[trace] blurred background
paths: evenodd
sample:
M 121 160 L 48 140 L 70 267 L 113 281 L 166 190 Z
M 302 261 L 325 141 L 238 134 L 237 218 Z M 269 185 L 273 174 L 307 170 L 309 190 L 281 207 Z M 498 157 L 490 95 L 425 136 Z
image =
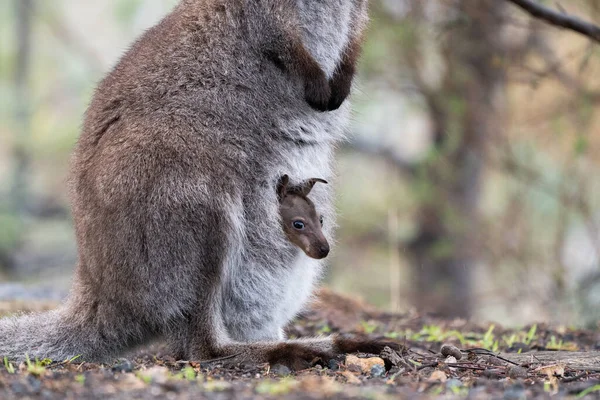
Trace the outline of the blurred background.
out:
M 339 212 L 337 242 L 325 280 L 334 289 L 360 297 L 391 312 L 412 310 L 517 325 L 537 320 L 580 326 L 597 326 L 600 311 L 600 43 L 533 18 L 507 1 L 495 0 L 372 0 L 370 25 L 353 102 L 354 113 L 348 142 L 341 146 L 338 155 L 337 203 Z M 138 35 L 159 20 L 175 4 L 176 0 L 105 0 L 96 2 L 73 0 L 1 0 L 0 9 L 0 298 L 20 296 L 61 297 L 66 293 L 77 255 L 68 203 L 66 179 L 69 157 L 94 87 Z M 600 25 L 600 2 L 593 0 L 564 1 L 567 12 Z

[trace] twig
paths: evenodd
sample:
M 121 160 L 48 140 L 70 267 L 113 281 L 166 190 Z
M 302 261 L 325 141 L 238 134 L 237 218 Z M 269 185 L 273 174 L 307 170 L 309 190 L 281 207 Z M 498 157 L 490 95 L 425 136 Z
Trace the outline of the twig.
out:
M 204 364 L 208 364 L 212 363 L 227 360 L 238 356 L 243 353 L 241 352 L 239 352 L 234 354 L 217 358 L 207 360 L 203 360 L 199 362 L 200 365 Z
M 566 377 L 562 379 L 561 380 L 562 383 L 567 383 L 575 381 L 579 379 L 588 375 L 588 372 L 586 371 L 575 375 L 571 377 Z
M 571 30 L 579 33 L 599 43 L 600 43 L 600 27 L 592 23 L 585 21 L 573 16 L 555 11 L 538 3 L 528 0 L 507 0 L 518 6 L 533 16 L 549 23 L 555 26 Z
M 462 369 L 479 370 L 487 370 L 490 368 L 475 366 L 471 365 L 467 365 L 459 363 L 444 363 L 449 367 Z
M 481 348 L 474 348 L 472 349 L 462 350 L 460 351 L 468 353 L 470 352 L 479 355 L 487 355 L 492 356 L 506 362 L 516 366 L 520 365 L 510 360 L 498 355 L 491 351 L 487 349 Z
M 432 367 L 434 367 L 438 365 L 440 363 L 436 361 L 431 363 L 423 364 L 417 367 L 417 370 L 421 370 L 425 368 Z

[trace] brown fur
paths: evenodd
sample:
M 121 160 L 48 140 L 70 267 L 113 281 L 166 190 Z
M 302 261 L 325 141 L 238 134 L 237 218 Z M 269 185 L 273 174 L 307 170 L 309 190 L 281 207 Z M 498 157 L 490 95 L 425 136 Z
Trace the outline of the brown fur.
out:
M 353 79 L 356 71 L 356 64 L 359 57 L 362 46 L 363 37 L 355 37 L 350 42 L 344 52 L 341 62 L 336 69 L 333 76 L 330 81 L 331 95 L 328 106 L 328 110 L 334 110 L 340 107 L 343 102 L 349 95 L 351 91 Z

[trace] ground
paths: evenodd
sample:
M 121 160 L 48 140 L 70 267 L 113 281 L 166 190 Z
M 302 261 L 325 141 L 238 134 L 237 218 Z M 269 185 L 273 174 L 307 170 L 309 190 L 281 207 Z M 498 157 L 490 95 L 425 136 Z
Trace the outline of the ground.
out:
M 77 360 L 34 360 L 17 366 L 7 362 L 0 369 L 0 399 L 42 398 L 47 399 L 136 399 L 241 398 L 246 399 L 269 398 L 329 398 L 336 399 L 359 398 L 379 399 L 396 398 L 457 398 L 496 399 L 567 398 L 600 399 L 600 332 L 535 324 L 519 330 L 505 329 L 498 325 L 480 325 L 461 320 L 447 320 L 413 314 L 398 315 L 381 312 L 358 301 L 323 290 L 312 307 L 287 328 L 288 336 L 299 337 L 338 333 L 392 338 L 404 346 L 404 351 L 396 352 L 389 349 L 378 355 L 361 354 L 349 355 L 336 360 L 316 360 L 313 368 L 293 373 L 281 365 L 242 365 L 228 369 L 217 363 L 202 364 L 195 362 L 177 361 L 165 354 L 159 342 L 125 356 L 109 365 L 82 363 Z M 54 305 L 42 302 L 23 303 L 0 302 L 0 314 L 23 308 L 45 309 Z

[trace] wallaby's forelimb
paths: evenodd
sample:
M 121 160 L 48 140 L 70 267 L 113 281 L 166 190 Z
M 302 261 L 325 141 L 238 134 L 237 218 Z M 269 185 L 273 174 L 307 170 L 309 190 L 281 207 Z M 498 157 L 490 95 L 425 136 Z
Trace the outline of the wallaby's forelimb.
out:
M 352 86 L 353 79 L 356 72 L 356 64 L 360 53 L 362 41 L 362 37 L 357 37 L 352 39 L 345 49 L 341 62 L 337 67 L 330 81 L 331 94 L 328 105 L 328 110 L 335 110 L 339 108 L 350 94 Z

